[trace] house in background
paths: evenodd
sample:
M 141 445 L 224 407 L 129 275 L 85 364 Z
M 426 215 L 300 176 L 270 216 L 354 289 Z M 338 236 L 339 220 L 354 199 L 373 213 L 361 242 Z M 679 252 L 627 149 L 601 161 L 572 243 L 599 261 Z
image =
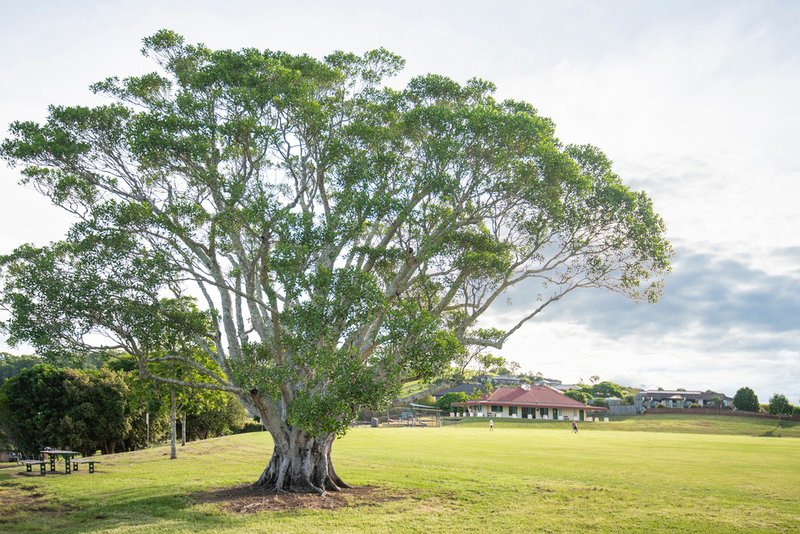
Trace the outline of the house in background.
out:
M 492 384 L 493 387 L 508 386 L 518 386 L 522 383 L 522 379 L 516 376 L 498 375 L 490 375 L 486 374 L 477 376 L 471 379 L 472 382 L 483 384 L 488 383 Z
M 562 384 L 561 380 L 544 377 L 542 377 L 534 381 L 535 385 L 543 385 L 552 387 L 556 387 Z
M 663 404 L 666 408 L 688 408 L 693 404 L 697 404 L 703 408 L 717 408 L 730 409 L 733 405 L 733 399 L 722 393 L 718 393 L 710 390 L 704 392 L 700 391 L 672 390 L 649 390 L 639 392 L 634 399 L 634 405 L 638 411 L 645 409 L 656 408 L 659 404 Z
M 487 397 L 477 400 L 452 403 L 454 415 L 463 415 L 467 417 L 493 417 L 500 418 L 504 417 L 530 419 L 570 420 L 583 421 L 592 414 L 599 412 L 606 412 L 607 408 L 588 406 L 564 395 L 556 389 L 546 386 L 538 386 L 534 385 L 516 388 L 500 387 Z
M 519 377 L 511 376 L 493 376 L 488 378 L 490 382 L 494 387 L 505 386 L 518 386 L 523 382 Z
M 580 390 L 582 386 L 577 384 L 564 384 L 560 383 L 554 384 L 549 386 L 560 391 L 564 392 L 575 389 L 576 390 Z

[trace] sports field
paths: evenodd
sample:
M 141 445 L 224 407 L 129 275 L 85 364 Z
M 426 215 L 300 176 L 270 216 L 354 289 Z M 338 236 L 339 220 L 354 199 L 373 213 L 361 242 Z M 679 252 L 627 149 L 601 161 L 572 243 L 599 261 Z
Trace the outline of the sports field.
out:
M 793 438 L 800 426 L 753 423 L 730 434 L 731 418 L 659 419 L 647 417 L 608 423 L 584 424 L 577 435 L 560 423 L 532 424 L 497 420 L 493 433 L 479 423 L 443 428 L 358 428 L 336 443 L 334 453 L 338 473 L 357 489 L 324 497 L 252 496 L 236 488 L 253 481 L 267 460 L 271 444 L 267 433 L 247 434 L 192 443 L 179 451 L 179 460 L 169 461 L 166 447 L 104 457 L 95 474 L 19 476 L 17 468 L 0 469 L 0 532 L 55 530 L 70 532 L 185 532 L 208 531 L 253 532 L 643 532 L 800 532 L 800 439 Z M 697 433 L 695 425 L 704 419 L 707 433 Z M 636 424 L 645 424 L 649 430 L 635 430 Z

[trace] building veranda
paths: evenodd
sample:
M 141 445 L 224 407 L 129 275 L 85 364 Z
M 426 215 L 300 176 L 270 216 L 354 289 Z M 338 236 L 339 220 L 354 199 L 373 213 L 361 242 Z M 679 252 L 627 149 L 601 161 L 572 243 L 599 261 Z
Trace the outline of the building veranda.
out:
M 547 386 L 539 386 L 535 385 L 515 388 L 505 387 L 498 388 L 491 394 L 481 399 L 452 403 L 453 416 L 536 419 L 551 420 L 565 420 L 584 421 L 598 413 L 607 411 L 606 408 L 586 405 L 567 396 L 555 389 Z

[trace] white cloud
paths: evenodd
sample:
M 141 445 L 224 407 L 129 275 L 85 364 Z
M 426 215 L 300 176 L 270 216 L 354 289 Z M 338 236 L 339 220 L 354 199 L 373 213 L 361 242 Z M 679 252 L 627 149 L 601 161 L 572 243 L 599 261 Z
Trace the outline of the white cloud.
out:
M 509 341 L 501 353 L 510 360 L 517 361 L 523 368 L 571 383 L 597 375 L 604 379 L 636 387 L 658 388 L 712 389 L 732 396 L 742 386 L 752 387 L 763 403 L 774 393 L 784 393 L 796 404 L 800 398 L 800 368 L 797 363 L 800 358 L 800 350 L 770 351 L 730 348 L 722 350 L 710 350 L 706 342 L 704 329 L 699 325 L 690 325 L 682 333 L 659 337 L 640 336 L 633 332 L 629 335 L 614 339 L 581 323 L 565 321 L 550 321 L 527 325 Z M 747 331 L 741 339 L 747 343 L 751 340 L 752 333 Z M 727 343 L 735 346 L 737 340 L 733 339 Z
M 793 203 L 800 197 L 800 164 L 795 147 L 797 125 L 800 121 L 800 46 L 789 47 L 774 36 L 775 29 L 767 26 L 771 19 L 758 20 L 752 9 L 733 9 L 711 21 L 652 27 L 622 50 L 615 50 L 597 60 L 575 57 L 555 63 L 549 71 L 515 77 L 505 93 L 533 100 L 542 112 L 554 118 L 564 142 L 587 142 L 601 146 L 617 164 L 620 174 L 651 193 L 674 238 L 736 244 L 738 248 L 790 246 L 797 243 L 796 230 L 800 225 L 800 212 Z

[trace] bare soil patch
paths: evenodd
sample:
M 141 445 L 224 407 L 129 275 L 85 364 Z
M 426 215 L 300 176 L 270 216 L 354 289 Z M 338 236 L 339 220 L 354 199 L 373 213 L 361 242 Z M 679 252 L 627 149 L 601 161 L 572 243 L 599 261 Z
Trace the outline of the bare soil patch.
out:
M 45 499 L 43 494 L 36 487 L 19 485 L 6 482 L 0 484 L 0 493 L 2 497 L 0 501 L 0 525 L 12 522 L 25 513 L 47 514 L 55 516 L 59 516 L 68 513 L 70 506 L 62 504 L 55 505 L 51 500 Z
M 408 498 L 404 495 L 390 494 L 375 487 L 368 486 L 345 489 L 338 492 L 329 492 L 322 496 L 311 494 L 277 493 L 270 491 L 255 489 L 250 484 L 227 488 L 223 488 L 193 495 L 194 500 L 203 503 L 211 503 L 218 504 L 220 508 L 230 513 L 247 514 L 269 511 L 276 512 L 299 510 L 336 510 L 344 507 L 355 506 L 376 506 L 382 503 Z

